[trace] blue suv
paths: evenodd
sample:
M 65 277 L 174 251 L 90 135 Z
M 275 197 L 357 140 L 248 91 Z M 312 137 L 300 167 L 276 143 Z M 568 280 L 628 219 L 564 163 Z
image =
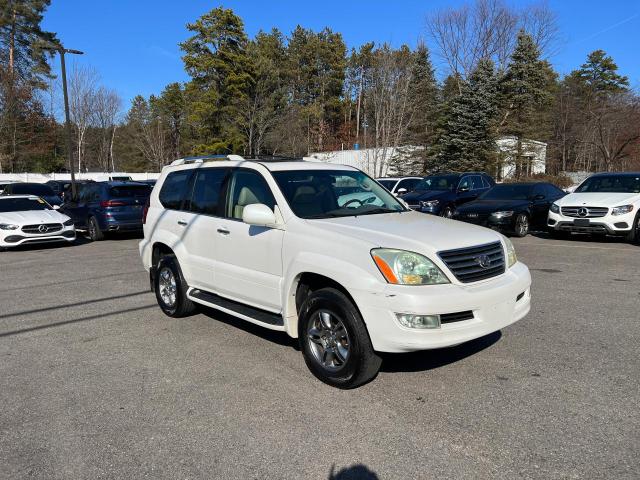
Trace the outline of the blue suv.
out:
M 141 232 L 143 223 L 143 213 L 152 190 L 151 186 L 141 183 L 112 181 L 114 182 L 98 182 L 79 185 L 76 199 L 71 198 L 62 205 L 61 211 L 72 218 L 77 228 L 87 230 L 90 238 L 95 241 L 102 240 L 106 232 Z
M 451 218 L 457 206 L 472 201 L 495 185 L 495 181 L 488 175 L 482 172 L 468 172 L 464 173 L 444 173 L 425 177 L 415 186 L 413 191 L 400 197 L 408 204 L 411 209 L 444 217 Z

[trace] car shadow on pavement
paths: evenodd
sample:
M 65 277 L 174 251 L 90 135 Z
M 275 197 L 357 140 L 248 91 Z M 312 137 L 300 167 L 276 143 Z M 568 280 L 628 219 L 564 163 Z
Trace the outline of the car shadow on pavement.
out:
M 41 251 L 50 250 L 62 248 L 70 248 L 74 246 L 83 245 L 91 242 L 92 241 L 85 237 L 80 233 L 78 233 L 75 241 L 71 242 L 63 241 L 60 242 L 24 244 L 13 247 L 7 248 L 7 251 Z
M 624 236 L 588 234 L 572 234 L 562 239 L 562 241 L 592 243 L 604 243 L 623 244 L 628 242 Z M 553 238 L 549 232 L 545 231 L 531 231 L 530 235 L 537 238 L 548 240 Z
M 224 323 L 244 331 L 255 336 L 279 345 L 284 346 L 292 347 L 296 350 L 300 350 L 297 340 L 288 336 L 286 332 L 282 331 L 271 330 L 225 313 L 219 310 L 199 305 L 200 313 L 216 321 Z
M 451 364 L 473 355 L 488 348 L 497 342 L 502 336 L 502 332 L 498 331 L 454 347 L 406 353 L 380 353 L 383 360 L 381 372 L 416 372 L 429 370 Z
M 366 466 L 362 464 L 357 464 L 341 469 L 335 473 L 335 464 L 331 469 L 328 480 L 380 480 L 377 474 Z

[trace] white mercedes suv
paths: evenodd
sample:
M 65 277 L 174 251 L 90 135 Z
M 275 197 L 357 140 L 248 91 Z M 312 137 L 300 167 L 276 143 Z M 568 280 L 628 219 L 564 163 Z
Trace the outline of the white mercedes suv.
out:
M 0 196 L 0 249 L 8 248 L 25 244 L 63 242 L 72 243 L 77 239 L 73 221 L 67 216 L 59 212 L 40 197 L 29 195 L 11 195 L 9 196 Z
M 376 352 L 402 352 L 440 348 L 459 344 L 497 331 L 524 317 L 530 309 L 530 276 L 528 268 L 517 260 L 512 243 L 502 235 L 488 229 L 412 211 L 359 169 L 346 166 L 303 161 L 246 160 L 239 156 L 187 158 L 165 167 L 152 193 L 144 218 L 144 240 L 140 242 L 140 253 L 161 310 L 173 318 L 193 313 L 197 304 L 208 306 L 270 329 L 280 330 L 299 340 L 308 368 L 322 381 L 341 388 L 352 388 L 373 379 L 382 363 Z M 358 193 L 376 197 L 373 201 L 360 201 Z
M 640 173 L 628 172 L 624 173 L 601 173 L 590 176 L 570 194 L 554 202 L 550 208 L 547 224 L 552 234 L 557 237 L 563 237 L 573 232 L 606 235 L 616 235 L 625 236 L 628 241 L 635 242 L 640 241 Z

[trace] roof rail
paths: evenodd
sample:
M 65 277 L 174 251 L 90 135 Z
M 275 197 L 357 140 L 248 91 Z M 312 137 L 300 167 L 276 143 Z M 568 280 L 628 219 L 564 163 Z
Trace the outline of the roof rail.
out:
M 242 161 L 246 160 L 242 156 L 233 154 L 220 154 L 218 155 L 206 155 L 198 156 L 186 157 L 173 161 L 169 166 L 174 166 L 187 164 L 192 163 L 202 163 L 212 161 L 228 160 L 235 161 Z

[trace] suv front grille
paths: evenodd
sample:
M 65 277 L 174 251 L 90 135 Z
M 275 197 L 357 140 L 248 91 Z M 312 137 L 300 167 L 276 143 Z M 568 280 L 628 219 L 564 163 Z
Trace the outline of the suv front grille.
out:
M 604 207 L 588 207 L 569 206 L 565 207 L 561 207 L 561 211 L 563 215 L 571 217 L 580 218 L 597 218 L 606 216 L 608 213 L 608 208 Z
M 63 229 L 63 225 L 60 223 L 49 223 L 45 224 L 26 225 L 21 228 L 24 233 L 35 234 L 47 234 L 56 232 Z
M 496 276 L 505 272 L 505 264 L 504 251 L 501 242 L 495 242 L 488 244 L 472 247 L 450 250 L 439 252 L 438 255 L 458 280 L 464 283 L 468 283 L 478 281 Z

